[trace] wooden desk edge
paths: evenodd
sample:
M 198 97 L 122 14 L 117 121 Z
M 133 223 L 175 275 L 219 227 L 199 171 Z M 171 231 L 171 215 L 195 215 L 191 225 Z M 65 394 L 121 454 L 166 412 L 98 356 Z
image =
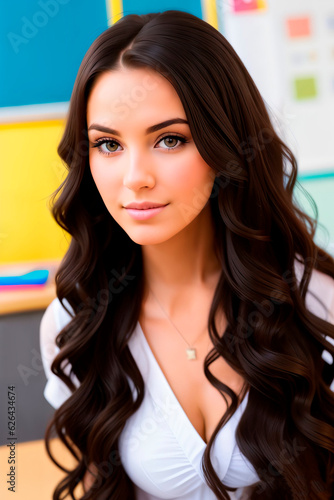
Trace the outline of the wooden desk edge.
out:
M 49 284 L 39 290 L 21 290 L 0 292 L 0 315 L 18 313 L 36 310 L 45 310 L 46 308 L 56 296 L 56 287 L 54 283 Z

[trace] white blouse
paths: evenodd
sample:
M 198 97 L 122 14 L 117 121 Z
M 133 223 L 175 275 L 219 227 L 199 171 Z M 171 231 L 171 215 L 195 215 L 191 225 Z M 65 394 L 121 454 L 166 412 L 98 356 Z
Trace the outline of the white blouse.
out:
M 151 350 L 138 321 L 129 343 L 129 348 L 137 364 L 143 378 L 145 386 L 144 398 L 140 407 L 127 421 L 119 442 L 120 457 L 125 470 L 135 486 L 137 500 L 181 499 L 186 500 L 215 500 L 215 496 L 210 488 L 206 484 L 201 466 L 202 457 L 206 444 L 193 426 L 173 392 Z M 234 500 L 247 498 L 247 487 L 256 483 L 259 479 L 252 465 L 240 452 L 235 439 L 235 431 L 248 400 L 247 394 L 234 414 L 218 433 L 211 452 L 212 464 L 219 477 L 225 485 L 237 488 L 235 492 L 229 492 L 230 498 Z M 67 387 L 50 369 L 51 362 L 59 350 L 54 342 L 54 338 L 71 318 L 56 298 L 48 308 L 41 322 L 41 351 L 44 368 L 48 380 L 43 394 L 51 405 L 57 408 L 72 394 Z M 334 323 L 334 280 L 314 270 L 307 295 L 307 306 L 314 313 Z M 323 357 L 329 364 L 334 362 L 329 352 L 324 352 Z M 316 298 L 321 298 L 328 311 L 325 311 Z M 77 387 L 80 383 L 73 374 L 73 381 Z M 69 373 L 70 365 L 64 370 Z

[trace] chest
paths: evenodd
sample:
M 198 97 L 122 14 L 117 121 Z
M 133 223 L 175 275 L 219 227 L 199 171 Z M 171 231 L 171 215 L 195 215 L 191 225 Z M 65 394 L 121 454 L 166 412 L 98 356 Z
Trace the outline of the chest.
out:
M 189 360 L 186 353 L 188 346 L 184 339 L 179 335 L 175 335 L 175 331 L 166 321 L 154 319 L 141 318 L 140 323 L 142 332 L 155 359 L 160 368 L 162 373 L 193 427 L 205 443 L 207 443 L 221 418 L 227 409 L 227 405 L 225 400 L 214 386 L 209 382 L 204 373 L 204 359 L 213 346 L 207 333 L 195 344 L 197 359 Z M 210 372 L 222 382 L 234 390 L 238 395 L 241 391 L 244 383 L 243 378 L 238 374 L 220 357 L 210 365 Z M 187 331 L 194 334 L 193 338 L 196 337 L 196 322 L 188 321 Z M 228 405 L 231 402 L 227 396 Z
M 191 394 L 189 407 L 186 407 L 186 399 L 182 390 L 177 398 L 150 347 L 139 323 L 129 343 L 129 348 L 143 378 L 145 386 L 144 398 L 138 410 L 128 419 L 120 437 L 119 448 L 121 459 L 128 476 L 135 485 L 138 499 L 152 500 L 181 498 L 185 500 L 214 500 L 216 497 L 206 482 L 202 466 L 203 456 L 206 448 L 206 444 L 200 434 L 200 426 L 196 427 L 196 413 L 198 409 L 198 387 L 190 382 L 184 385 Z M 211 452 L 211 461 L 217 475 L 226 485 L 236 489 L 256 483 L 258 478 L 250 463 L 241 454 L 235 439 L 236 427 L 246 407 L 248 398 L 247 394 L 231 418 L 222 428 L 216 436 Z M 207 418 L 205 417 L 199 420 L 200 424 Z M 214 411 L 214 405 L 207 404 Z M 197 401 L 197 406 L 192 405 L 193 401 Z M 173 389 L 178 390 L 178 384 Z M 134 386 L 130 384 L 135 392 Z

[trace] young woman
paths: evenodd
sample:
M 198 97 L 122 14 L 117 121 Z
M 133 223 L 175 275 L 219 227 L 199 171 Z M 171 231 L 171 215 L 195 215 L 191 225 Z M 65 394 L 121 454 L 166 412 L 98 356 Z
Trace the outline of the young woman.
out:
M 275 133 L 263 101 L 245 67 L 221 33 L 195 16 L 178 11 L 126 16 L 99 36 L 85 55 L 74 86 L 66 128 L 58 150 L 69 171 L 54 200 L 53 213 L 56 220 L 73 238 L 57 275 L 57 297 L 48 308 L 41 323 L 41 350 L 48 380 L 44 396 L 57 409 L 46 433 L 46 445 L 55 432 L 79 461 L 57 487 L 52 498 L 77 498 L 75 488 L 81 481 L 86 489 L 82 499 L 156 500 L 161 499 L 203 500 L 236 498 L 263 499 L 333 499 L 334 407 L 333 400 L 334 270 L 334 259 L 314 243 L 315 221 L 298 208 L 293 199 L 297 168 L 293 154 Z

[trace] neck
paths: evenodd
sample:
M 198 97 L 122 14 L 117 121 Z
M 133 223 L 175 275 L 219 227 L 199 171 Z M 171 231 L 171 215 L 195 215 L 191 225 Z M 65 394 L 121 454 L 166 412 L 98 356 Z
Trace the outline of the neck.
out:
M 191 223 L 182 231 L 161 244 L 142 246 L 142 251 L 145 287 L 145 296 L 150 288 L 163 303 L 166 311 L 171 313 L 175 305 L 182 296 L 182 301 L 189 299 L 200 290 L 213 291 L 221 272 L 221 265 L 215 252 L 214 227 L 209 207 L 200 214 L 204 223 L 199 224 L 197 219 L 196 224 Z

